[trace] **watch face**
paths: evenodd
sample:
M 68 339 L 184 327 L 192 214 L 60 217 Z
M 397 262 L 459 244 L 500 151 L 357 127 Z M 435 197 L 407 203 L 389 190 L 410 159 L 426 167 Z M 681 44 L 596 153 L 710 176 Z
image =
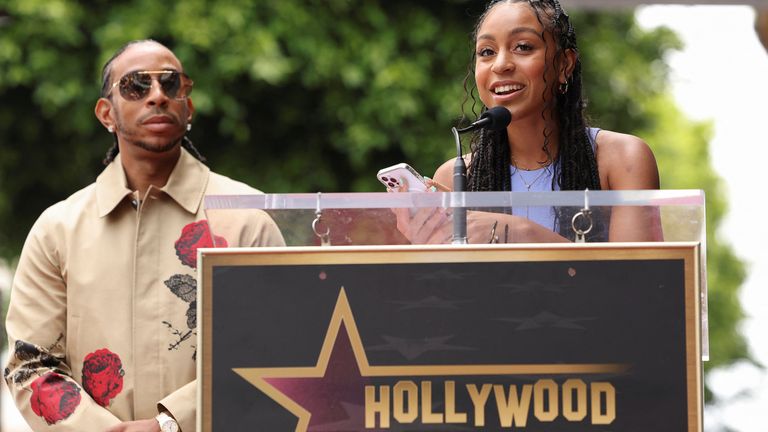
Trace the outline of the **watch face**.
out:
M 177 424 L 174 420 L 170 419 L 167 419 L 161 426 L 161 431 L 164 432 L 178 432 L 179 429 Z
M 160 426 L 161 432 L 179 432 L 179 427 L 176 421 L 171 417 L 164 413 L 160 413 L 156 418 Z

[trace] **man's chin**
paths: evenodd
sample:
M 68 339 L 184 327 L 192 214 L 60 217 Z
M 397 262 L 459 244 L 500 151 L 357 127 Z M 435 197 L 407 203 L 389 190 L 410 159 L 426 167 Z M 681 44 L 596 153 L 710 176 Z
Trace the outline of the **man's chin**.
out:
M 141 141 L 135 142 L 135 145 L 140 148 L 154 153 L 166 153 L 175 149 L 181 143 L 181 139 L 173 141 L 155 142 L 151 142 Z

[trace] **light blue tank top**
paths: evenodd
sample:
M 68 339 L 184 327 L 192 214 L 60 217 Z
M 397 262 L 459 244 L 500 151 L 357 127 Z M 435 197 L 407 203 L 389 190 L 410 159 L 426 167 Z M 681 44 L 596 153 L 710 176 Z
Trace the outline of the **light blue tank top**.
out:
M 553 177 L 558 167 L 555 163 L 545 167 L 532 171 L 520 170 L 516 166 L 510 165 L 511 186 L 513 192 L 544 192 L 561 190 L 556 181 L 553 182 Z M 553 207 L 543 206 L 512 206 L 512 214 L 526 218 L 553 231 L 557 231 L 555 224 L 555 215 Z M 596 137 L 600 130 L 599 128 L 588 128 L 588 134 L 594 154 L 596 147 Z

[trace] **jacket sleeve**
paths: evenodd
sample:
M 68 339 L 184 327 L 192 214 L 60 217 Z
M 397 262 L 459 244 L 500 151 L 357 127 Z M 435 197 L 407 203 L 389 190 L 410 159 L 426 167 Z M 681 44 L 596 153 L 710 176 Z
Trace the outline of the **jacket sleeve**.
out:
M 54 238 L 56 231 L 47 226 L 45 221 L 46 211 L 36 223 L 26 240 L 14 278 L 6 324 L 9 346 L 8 362 L 4 370 L 4 377 L 17 407 L 31 428 L 36 431 L 70 431 L 103 430 L 121 422 L 118 418 L 94 401 L 86 391 L 72 378 L 67 356 L 67 287 L 60 263 L 59 249 Z
M 268 247 L 278 247 L 286 245 L 284 238 L 279 228 L 275 222 L 266 212 L 259 210 L 252 216 L 253 220 L 251 223 L 255 229 L 253 238 L 251 241 L 251 246 Z
M 158 403 L 158 412 L 166 411 L 176 420 L 179 425 L 181 432 L 196 432 L 196 413 L 197 381 L 194 380 L 170 394 Z
M 257 209 L 231 209 L 226 211 L 216 212 L 214 217 L 208 219 L 210 230 L 215 239 L 216 247 L 274 247 L 285 246 L 285 241 L 277 224 L 265 211 Z

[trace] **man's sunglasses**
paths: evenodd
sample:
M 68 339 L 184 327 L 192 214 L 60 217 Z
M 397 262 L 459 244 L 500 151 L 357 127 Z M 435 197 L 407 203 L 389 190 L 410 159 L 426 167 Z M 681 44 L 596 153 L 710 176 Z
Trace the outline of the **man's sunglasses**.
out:
M 127 100 L 132 101 L 137 101 L 145 98 L 149 93 L 152 87 L 153 80 L 157 80 L 164 94 L 168 97 L 173 99 L 182 100 L 186 99 L 192 91 L 193 82 L 186 74 L 173 70 L 160 70 L 156 71 L 137 71 L 129 72 L 112 85 L 107 95 L 117 86 L 122 97 Z

